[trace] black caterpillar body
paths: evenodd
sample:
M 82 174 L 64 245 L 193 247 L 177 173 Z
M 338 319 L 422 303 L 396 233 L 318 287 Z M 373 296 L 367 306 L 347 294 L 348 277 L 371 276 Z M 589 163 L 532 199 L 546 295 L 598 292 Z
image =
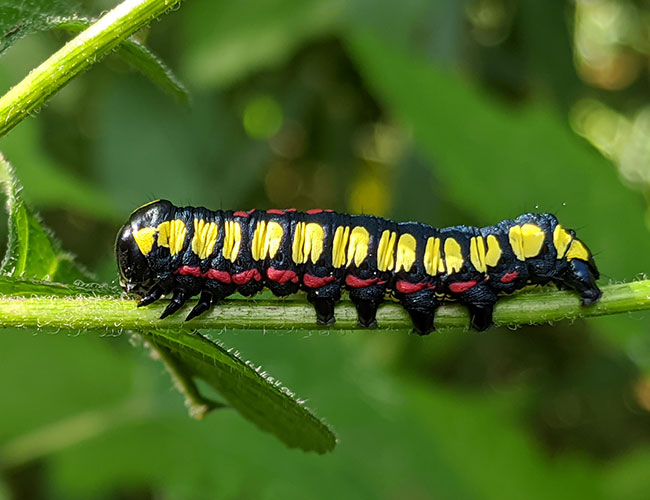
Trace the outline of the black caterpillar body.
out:
M 596 283 L 599 273 L 589 250 L 573 231 L 564 229 L 553 215 L 530 213 L 483 228 L 460 226 L 438 229 L 416 222 L 398 223 L 372 216 L 343 214 L 320 210 L 311 210 L 304 213 L 293 210 L 241 211 L 213 211 L 200 207 L 176 207 L 167 201 L 162 200 L 145 205 L 134 212 L 117 236 L 116 251 L 121 285 L 127 291 L 141 295 L 139 306 L 148 305 L 168 293 L 174 294 L 161 319 L 177 311 L 191 297 L 200 293 L 198 302 L 188 315 L 188 320 L 208 310 L 212 305 L 235 292 L 249 297 L 266 287 L 279 297 L 304 290 L 315 309 L 318 324 L 334 323 L 334 306 L 345 287 L 357 309 L 359 326 L 376 327 L 376 308 L 390 292 L 410 314 L 416 333 L 425 334 L 433 331 L 434 310 L 443 302 L 456 301 L 468 307 L 472 328 L 483 331 L 491 326 L 493 308 L 500 294 L 511 293 L 528 285 L 554 283 L 559 287 L 576 290 L 585 306 L 600 300 L 601 292 Z

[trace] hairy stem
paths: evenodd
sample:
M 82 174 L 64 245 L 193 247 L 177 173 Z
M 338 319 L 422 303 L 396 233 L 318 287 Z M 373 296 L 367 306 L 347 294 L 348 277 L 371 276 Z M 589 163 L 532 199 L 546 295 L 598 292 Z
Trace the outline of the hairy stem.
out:
M 46 100 L 64 86 L 77 75 L 98 61 L 134 33 L 168 10 L 178 5 L 183 0 L 126 0 L 100 18 L 100 19 L 67 43 L 34 70 L 0 99 L 0 137 L 4 135 L 22 120 L 26 116 L 44 104 Z
M 269 329 L 307 331 L 348 330 L 356 328 L 356 312 L 350 302 L 342 301 L 336 308 L 336 323 L 330 327 L 316 326 L 314 312 L 309 304 L 300 300 L 227 300 L 199 318 L 185 323 L 184 318 L 191 308 L 191 304 L 186 305 L 179 313 L 163 320 L 158 319 L 165 306 L 166 300 L 144 308 L 135 309 L 135 301 L 103 297 L 18 297 L 2 296 L 0 300 L 0 327 L 38 327 L 80 330 L 97 329 L 149 331 L 157 328 L 190 330 L 201 329 Z M 596 306 L 582 307 L 575 293 L 548 289 L 503 297 L 496 306 L 494 317 L 495 325 L 516 326 L 650 309 L 650 280 L 603 286 L 603 297 Z M 381 329 L 409 329 L 411 325 L 407 314 L 398 304 L 388 303 L 380 308 L 377 318 Z M 468 317 L 465 309 L 458 305 L 445 305 L 438 310 L 435 324 L 438 329 L 457 328 L 468 329 Z

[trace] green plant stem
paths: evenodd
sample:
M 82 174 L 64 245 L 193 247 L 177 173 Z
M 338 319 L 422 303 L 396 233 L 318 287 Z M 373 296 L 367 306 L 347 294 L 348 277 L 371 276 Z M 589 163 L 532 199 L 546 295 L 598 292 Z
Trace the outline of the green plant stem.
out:
M 35 69 L 19 83 L 0 98 L 0 137 L 4 135 L 22 120 L 26 116 L 44 104 L 46 100 L 64 86 L 72 79 L 98 61 L 138 30 L 170 9 L 180 4 L 182 0 L 126 0 L 120 4 L 66 44 Z
M 192 306 L 192 301 L 178 313 L 164 320 L 158 319 L 167 302 L 165 301 L 143 308 L 135 308 L 136 301 L 101 297 L 5 297 L 0 297 L 0 327 L 29 327 L 82 330 L 102 329 L 147 331 L 158 328 L 190 330 L 201 329 L 256 329 L 310 331 L 347 330 L 356 329 L 356 313 L 351 302 L 343 301 L 336 308 L 336 323 L 330 327 L 316 326 L 313 308 L 304 300 L 227 300 L 199 318 L 185 323 L 184 318 Z M 640 281 L 603 287 L 603 298 L 596 306 L 582 307 L 575 293 L 548 289 L 501 298 L 495 309 L 494 319 L 496 325 L 516 326 L 650 309 L 650 280 Z M 388 303 L 380 308 L 377 317 L 381 329 L 410 329 L 410 321 L 406 312 L 398 304 Z M 468 316 L 465 308 L 458 305 L 445 305 L 436 312 L 436 325 L 438 329 L 457 328 L 468 329 Z

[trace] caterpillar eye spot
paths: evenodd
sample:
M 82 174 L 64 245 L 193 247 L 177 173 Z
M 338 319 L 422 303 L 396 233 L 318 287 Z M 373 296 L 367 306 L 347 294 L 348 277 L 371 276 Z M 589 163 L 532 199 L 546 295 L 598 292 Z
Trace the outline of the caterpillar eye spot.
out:
M 200 207 L 177 207 L 163 199 L 138 208 L 118 233 L 115 246 L 120 284 L 127 292 L 142 295 L 141 306 L 149 304 L 166 294 L 173 293 L 179 309 L 187 299 L 200 293 L 202 297 L 188 316 L 193 318 L 234 292 L 250 297 L 266 287 L 276 296 L 287 296 L 303 290 L 314 307 L 317 324 L 328 325 L 334 323 L 334 306 L 345 289 L 356 306 L 359 326 L 375 328 L 377 307 L 387 295 L 396 298 L 410 315 L 416 333 L 426 334 L 434 330 L 434 312 L 444 302 L 458 302 L 468 307 L 471 328 L 483 331 L 491 326 L 493 308 L 501 295 L 512 293 L 529 285 L 543 285 L 548 283 L 577 292 L 583 305 L 590 305 L 600 300 L 601 292 L 596 283 L 599 274 L 591 252 L 572 230 L 563 228 L 552 214 L 530 213 L 483 228 L 461 226 L 438 228 L 415 222 L 399 223 L 368 215 L 351 215 L 322 210 L 213 211 Z

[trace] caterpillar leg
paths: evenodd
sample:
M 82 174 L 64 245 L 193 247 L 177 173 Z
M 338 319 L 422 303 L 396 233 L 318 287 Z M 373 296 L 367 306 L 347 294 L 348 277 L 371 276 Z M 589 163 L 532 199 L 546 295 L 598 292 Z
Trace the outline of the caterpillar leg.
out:
M 418 291 L 406 294 L 396 294 L 401 303 L 408 313 L 411 318 L 414 327 L 413 332 L 419 335 L 426 335 L 434 331 L 434 320 L 435 312 L 439 305 L 438 301 L 432 289 L 423 289 Z
M 493 305 L 483 306 L 469 305 L 468 309 L 470 317 L 470 328 L 480 332 L 488 330 L 493 324 Z
M 188 293 L 183 289 L 176 289 L 173 293 L 172 299 L 163 312 L 160 317 L 161 320 L 176 312 L 183 306 L 189 297 Z
M 498 298 L 497 294 L 485 283 L 481 283 L 462 293 L 459 301 L 467 307 L 470 318 L 470 328 L 476 331 L 484 331 L 490 328 L 493 324 L 493 312 L 494 306 L 497 302 Z
M 358 326 L 365 328 L 377 328 L 376 313 L 379 305 L 383 302 L 385 293 L 385 285 L 371 285 L 361 288 L 352 288 L 349 293 L 350 297 L 356 308 L 358 317 Z
M 415 308 L 406 309 L 413 323 L 413 332 L 419 335 L 427 335 L 435 331 L 434 322 L 435 310 Z
M 156 284 L 153 288 L 151 288 L 143 298 L 138 302 L 137 307 L 142 307 L 150 304 L 162 297 L 165 293 L 163 289 L 160 285 Z
M 332 325 L 335 321 L 334 310 L 336 301 L 333 299 L 313 296 L 311 297 L 308 296 L 308 300 L 314 307 L 317 318 L 317 324 L 322 325 Z
M 376 314 L 379 303 L 369 300 L 357 299 L 356 301 L 353 299 L 357 312 L 358 317 L 357 322 L 359 327 L 366 328 L 377 328 Z
M 176 276 L 174 280 L 174 284 L 169 287 L 173 290 L 172 299 L 161 315 L 160 319 L 163 319 L 179 310 L 189 298 L 199 293 L 202 289 L 204 280 L 191 276 Z
M 334 311 L 336 302 L 340 299 L 340 284 L 332 283 L 316 289 L 309 290 L 307 294 L 308 301 L 313 305 L 317 318 L 317 324 L 322 325 L 332 325 L 335 321 Z
M 209 310 L 212 304 L 213 300 L 213 296 L 211 292 L 207 290 L 203 290 L 196 305 L 194 307 L 190 312 L 184 321 L 188 321 L 200 315 Z

